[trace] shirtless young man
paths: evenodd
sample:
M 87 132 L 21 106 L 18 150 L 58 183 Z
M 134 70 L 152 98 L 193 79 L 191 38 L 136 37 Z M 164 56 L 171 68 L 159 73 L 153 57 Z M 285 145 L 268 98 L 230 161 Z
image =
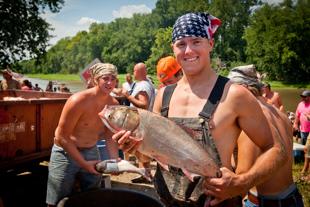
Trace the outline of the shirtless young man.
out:
M 283 141 L 286 153 L 288 156 L 288 161 L 280 171 L 264 182 L 252 188 L 248 194 L 248 197 L 245 201 L 245 207 L 264 206 L 278 206 L 280 200 L 282 207 L 295 206 L 303 207 L 303 202 L 302 197 L 293 180 L 292 174 L 293 154 L 292 147 L 293 149 L 292 129 L 290 121 L 285 114 L 278 109 L 266 103 L 262 97 L 263 88 L 262 90 L 263 83 L 257 77 L 255 67 L 248 67 L 244 66 L 233 68 L 228 75 L 231 81 L 237 84 L 242 85 L 250 91 L 256 98 L 263 112 L 269 123 L 272 133 L 279 134 Z M 238 154 L 236 173 L 239 174 L 246 173 L 252 166 L 261 153 L 259 148 L 254 144 L 244 132 L 242 132 L 239 137 L 238 142 L 238 149 L 243 149 Z
M 221 170 L 222 174 L 222 178 L 206 178 L 204 182 L 205 189 L 201 188 L 200 193 L 205 193 L 210 196 L 216 196 L 211 201 L 211 206 L 215 205 L 225 200 L 243 193 L 247 193 L 249 189 L 258 184 L 265 181 L 275 174 L 285 163 L 287 159 L 282 142 L 278 136 L 273 136 L 267 121 L 255 97 L 247 90 L 241 86 L 228 81 L 224 87 L 223 94 L 218 103 L 217 107 L 206 125 L 202 119 L 198 119 L 207 126 L 202 130 L 211 132 L 207 136 L 212 136 L 218 151 L 222 166 Z M 172 38 L 173 42 L 172 47 L 177 61 L 183 69 L 184 76 L 177 84 L 171 98 L 168 114 L 168 118 L 181 118 L 185 120 L 198 117 L 210 95 L 219 77 L 212 69 L 210 63 L 210 54 L 214 45 L 214 39 L 210 37 L 215 31 L 220 23 L 220 21 L 211 15 L 203 13 L 193 13 L 184 15 L 178 19 L 174 26 Z M 237 175 L 232 172 L 231 157 L 239 136 L 242 130 L 248 135 L 251 139 L 263 152 L 251 169 L 247 172 L 241 175 Z M 130 137 L 130 132 L 121 131 L 113 136 L 113 139 L 119 143 L 123 149 L 131 153 L 139 147 L 140 143 L 133 140 L 127 141 Z M 184 206 L 202 206 L 201 202 L 199 203 L 201 196 L 192 204 L 185 205 L 184 202 L 188 199 L 186 193 L 179 199 L 179 194 L 171 199 L 161 198 L 167 202 L 174 202 L 178 200 L 183 200 Z M 163 104 L 162 100 L 164 89 L 159 91 L 155 101 L 153 112 L 161 114 L 160 110 Z M 155 180 L 155 187 L 162 185 Z M 161 190 L 157 188 L 157 193 L 161 196 Z M 238 206 L 232 204 L 229 206 Z
M 107 105 L 118 105 L 118 101 L 109 95 L 115 86 L 117 73 L 117 67 L 111 64 L 99 63 L 90 68 L 90 72 L 94 78 L 95 87 L 73 94 L 67 101 L 63 109 L 58 126 L 55 132 L 55 143 L 52 150 L 49 167 L 49 172 L 47 192 L 47 197 L 46 201 L 49 206 L 55 206 L 63 198 L 71 194 L 76 172 L 80 172 L 79 178 L 81 189 L 84 190 L 92 188 L 99 188 L 101 183 L 101 174 L 96 171 L 94 167 L 100 160 L 100 155 L 96 145 L 99 135 L 104 135 L 106 142 L 108 152 L 111 159 L 118 159 L 118 145 L 111 139 L 112 131 L 108 130 L 99 118 L 98 113 Z
M 282 112 L 284 108 L 280 94 L 277 92 L 275 92 L 271 91 L 270 86 L 270 84 L 265 82 L 263 87 L 264 91 L 263 97 L 267 98 L 268 100 L 272 101 L 272 105 L 273 105 L 278 108 L 279 108 Z

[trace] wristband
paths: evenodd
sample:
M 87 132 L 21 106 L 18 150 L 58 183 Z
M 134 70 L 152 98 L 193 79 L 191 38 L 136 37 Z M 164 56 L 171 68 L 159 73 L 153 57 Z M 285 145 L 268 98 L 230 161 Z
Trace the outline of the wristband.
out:
M 133 97 L 130 95 L 127 97 L 128 100 Z

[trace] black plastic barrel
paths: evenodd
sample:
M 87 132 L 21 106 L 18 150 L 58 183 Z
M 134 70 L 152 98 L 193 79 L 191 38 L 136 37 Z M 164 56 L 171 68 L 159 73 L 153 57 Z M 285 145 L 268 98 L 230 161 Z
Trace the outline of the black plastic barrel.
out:
M 101 188 L 93 190 L 86 191 L 72 195 L 63 199 L 58 203 L 57 207 L 112 207 L 125 206 L 132 207 L 130 206 L 137 207 L 164 207 L 165 205 L 158 199 L 147 194 L 136 191 L 128 190 L 124 189 L 110 188 Z

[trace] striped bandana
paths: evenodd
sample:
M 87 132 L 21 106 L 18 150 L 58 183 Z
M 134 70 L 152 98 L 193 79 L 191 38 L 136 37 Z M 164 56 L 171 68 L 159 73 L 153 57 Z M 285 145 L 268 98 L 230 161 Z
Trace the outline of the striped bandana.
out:
M 115 77 L 117 77 L 117 67 L 112 64 L 106 63 L 98 63 L 89 68 L 91 74 L 94 79 L 99 80 L 97 79 L 104 75 L 111 75 Z
M 210 39 L 220 25 L 221 21 L 215 17 L 209 14 L 205 13 L 188 13 L 178 18 L 173 28 L 172 37 L 172 43 L 173 43 L 177 40 L 187 37 L 200 37 Z

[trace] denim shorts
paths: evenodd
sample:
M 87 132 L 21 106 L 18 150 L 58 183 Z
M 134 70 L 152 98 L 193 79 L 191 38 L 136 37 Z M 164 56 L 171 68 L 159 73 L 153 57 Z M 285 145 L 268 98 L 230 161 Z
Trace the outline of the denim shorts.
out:
M 285 194 L 286 193 L 290 192 L 289 195 L 285 196 L 280 196 L 280 198 L 278 199 L 274 198 L 271 200 L 277 200 L 286 199 L 291 197 L 294 196 L 295 192 L 299 190 L 297 188 L 294 182 L 289 188 L 285 190 Z M 259 206 L 253 203 L 247 198 L 244 201 L 244 206 L 242 207 L 268 207 L 267 205 L 261 206 Z M 304 205 L 302 197 L 297 201 L 297 204 L 295 205 L 288 206 L 291 207 L 304 207 Z M 280 205 L 278 206 L 280 207 Z
M 100 188 L 101 184 L 102 175 L 92 174 L 83 168 L 66 153 L 63 148 L 58 146 L 54 144 L 51 155 L 49 165 L 49 171 L 47 189 L 47 194 L 46 203 L 52 205 L 56 205 L 62 199 L 72 194 L 73 185 L 74 185 L 75 176 L 79 171 L 79 177 L 80 187 L 82 191 L 87 189 Z M 92 147 L 79 152 L 86 161 L 93 161 L 100 160 L 100 157 L 98 149 L 96 145 Z

